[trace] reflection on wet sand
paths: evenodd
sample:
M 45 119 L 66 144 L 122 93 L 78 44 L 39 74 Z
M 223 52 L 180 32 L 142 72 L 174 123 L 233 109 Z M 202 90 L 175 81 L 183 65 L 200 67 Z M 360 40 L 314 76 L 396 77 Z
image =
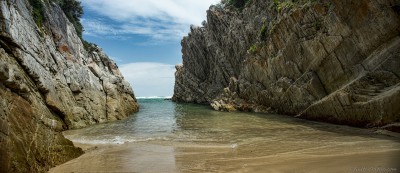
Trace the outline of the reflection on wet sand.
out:
M 358 151 L 340 154 L 330 153 L 332 154 L 320 153 L 318 149 L 310 148 L 309 150 L 297 151 L 267 155 L 262 155 L 263 151 L 257 150 L 256 148 L 250 149 L 245 148 L 220 145 L 179 144 L 160 142 L 153 143 L 136 143 L 101 145 L 92 146 L 77 144 L 79 146 L 87 149 L 86 154 L 78 158 L 50 170 L 50 172 L 150 172 L 257 172 L 293 172 L 306 173 L 313 172 L 317 173 L 324 172 L 360 172 L 363 168 L 365 172 L 378 172 L 377 169 L 386 170 L 385 172 L 400 172 L 398 163 L 400 154 L 400 150 L 389 150 L 385 147 L 376 146 L 373 152 L 366 143 L 362 144 Z
M 174 149 L 173 147 L 156 145 L 141 144 L 103 145 L 99 145 L 90 147 L 87 145 L 82 145 L 88 149 L 85 154 L 78 158 L 50 170 L 50 171 L 55 173 L 60 172 L 178 172 L 175 166 Z M 75 145 L 82 147 L 79 143 Z

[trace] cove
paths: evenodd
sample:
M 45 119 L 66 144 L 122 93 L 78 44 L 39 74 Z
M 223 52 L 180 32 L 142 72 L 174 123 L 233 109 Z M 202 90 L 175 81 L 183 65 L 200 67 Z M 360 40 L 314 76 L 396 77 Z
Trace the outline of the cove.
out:
M 400 137 L 395 133 L 370 129 L 364 129 L 309 121 L 282 115 L 263 114 L 238 112 L 230 113 L 214 111 L 210 107 L 191 104 L 181 104 L 161 99 L 138 99 L 141 111 L 124 120 L 91 126 L 83 129 L 65 131 L 64 135 L 78 146 L 85 150 L 85 154 L 75 159 L 51 169 L 50 172 L 357 172 L 361 171 L 372 172 L 379 170 L 387 172 L 399 172 L 398 162 L 400 158 Z

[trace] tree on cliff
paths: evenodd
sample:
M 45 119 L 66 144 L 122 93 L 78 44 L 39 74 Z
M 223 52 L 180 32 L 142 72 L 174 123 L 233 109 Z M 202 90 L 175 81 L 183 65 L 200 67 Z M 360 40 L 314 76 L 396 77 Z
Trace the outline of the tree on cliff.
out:
M 94 50 L 93 49 L 96 45 L 93 44 L 86 41 L 82 38 L 82 34 L 84 30 L 83 26 L 80 21 L 80 19 L 84 13 L 83 8 L 80 1 L 74 0 L 29 0 L 29 2 L 32 7 L 32 15 L 34 18 L 35 22 L 40 29 L 43 25 L 43 23 L 46 19 L 45 20 L 44 10 L 44 6 L 50 2 L 53 2 L 59 5 L 70 22 L 74 25 L 77 35 L 79 36 L 83 43 L 86 50 L 90 51 Z
M 43 11 L 43 5 L 41 1 L 39 0 L 29 0 L 29 2 L 32 7 L 32 15 L 34 19 L 36 24 L 39 28 L 42 27 L 44 18 Z
M 74 0 L 49 0 L 56 3 L 61 7 L 61 8 L 69 20 L 74 26 L 79 37 L 82 38 L 83 27 L 80 21 L 80 19 L 83 14 L 83 8 L 80 1 Z M 29 0 L 29 2 L 32 7 L 32 14 L 34 18 L 35 22 L 39 28 L 41 28 L 45 19 L 44 10 L 44 5 L 48 3 L 50 1 L 34 0 Z
M 82 18 L 83 12 L 83 8 L 80 1 L 72 0 L 52 0 L 54 1 L 59 4 L 59 5 L 62 9 L 67 17 L 74 26 L 79 37 L 82 38 L 83 27 L 80 21 L 81 16 Z
M 221 4 L 230 5 L 232 5 L 237 8 L 244 8 L 244 7 L 249 0 L 221 0 Z

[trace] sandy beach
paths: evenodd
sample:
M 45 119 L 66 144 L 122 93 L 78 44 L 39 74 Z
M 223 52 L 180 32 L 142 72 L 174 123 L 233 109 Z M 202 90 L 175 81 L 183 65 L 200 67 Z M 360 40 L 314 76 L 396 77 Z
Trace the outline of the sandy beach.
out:
M 161 101 L 154 103 L 142 104 L 148 108 L 125 120 L 93 126 L 86 128 L 66 131 L 62 133 L 68 138 L 85 151 L 84 155 L 51 169 L 50 173 L 69 172 L 102 172 L 173 173 L 177 172 L 188 173 L 219 172 L 278 173 L 282 172 L 295 173 L 335 173 L 339 172 L 360 173 L 385 173 L 400 172 L 400 134 L 382 130 L 365 129 L 307 121 L 285 116 L 257 114 L 216 112 L 201 106 L 189 105 L 178 105 L 165 101 Z
M 258 156 L 254 152 L 259 153 L 263 151 L 252 151 L 248 149 L 243 149 L 239 146 L 235 148 L 235 146 L 222 145 L 162 143 L 159 142 L 155 143 L 136 143 L 95 145 L 74 143 L 85 150 L 85 154 L 78 158 L 51 169 L 49 173 L 68 172 L 146 172 L 150 173 L 155 172 L 255 172 L 265 172 L 276 173 L 280 172 L 307 173 L 316 173 L 325 172 L 329 173 L 344 172 L 400 172 L 399 166 L 400 150 L 390 150 L 381 149 L 377 146 L 375 151 L 358 151 L 341 154 L 326 154 L 319 152 L 312 152 L 312 148 L 307 150 L 282 153 L 272 155 Z

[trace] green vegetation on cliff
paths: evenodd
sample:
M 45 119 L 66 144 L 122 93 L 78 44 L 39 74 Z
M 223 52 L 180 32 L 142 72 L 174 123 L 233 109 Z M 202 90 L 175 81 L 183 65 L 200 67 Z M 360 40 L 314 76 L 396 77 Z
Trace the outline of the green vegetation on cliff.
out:
M 245 7 L 246 3 L 250 1 L 251 0 L 221 0 L 221 4 L 222 4 L 230 6 L 231 5 L 237 8 L 242 9 Z
M 83 8 L 80 1 L 72 0 L 52 0 L 56 2 L 57 2 L 69 20 L 74 26 L 77 33 L 80 38 L 82 38 L 83 27 L 80 21 L 81 16 L 82 18 L 83 12 Z
M 40 28 L 42 27 L 44 18 L 43 4 L 42 4 L 41 0 L 29 0 L 29 2 L 32 7 L 32 15 L 35 21 L 36 25 Z
M 74 0 L 44 0 L 46 1 L 38 0 L 29 0 L 29 2 L 32 7 L 32 15 L 34 19 L 36 24 L 39 28 L 43 28 L 43 23 L 46 19 L 45 17 L 44 6 L 50 2 L 53 2 L 59 5 L 62 10 L 67 17 L 69 21 L 73 24 L 77 34 L 82 41 L 82 42 L 84 46 L 87 51 L 93 51 L 93 48 L 95 45 L 83 39 L 82 34 L 84 30 L 82 23 L 80 21 L 81 16 L 82 18 L 83 12 L 83 8 L 80 1 Z

